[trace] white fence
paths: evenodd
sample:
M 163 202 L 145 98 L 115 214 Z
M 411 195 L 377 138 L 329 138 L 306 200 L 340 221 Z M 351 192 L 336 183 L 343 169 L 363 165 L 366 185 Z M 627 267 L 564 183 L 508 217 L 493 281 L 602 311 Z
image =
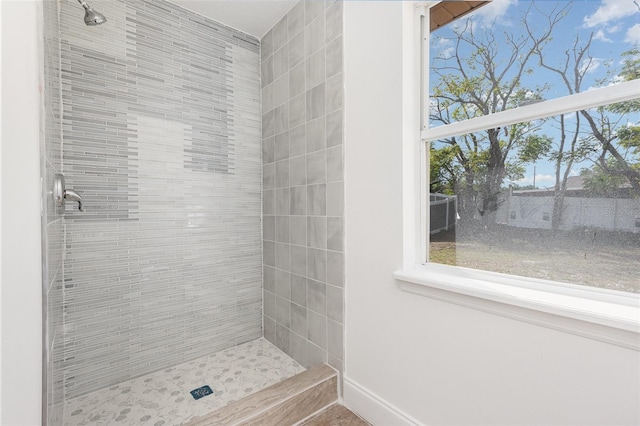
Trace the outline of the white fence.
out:
M 560 226 L 561 230 L 571 230 L 584 227 L 613 231 L 634 232 L 640 232 L 640 199 L 588 198 L 580 198 L 568 197 L 564 200 Z M 553 197 L 538 197 L 510 195 L 506 194 L 500 199 L 496 218 L 497 222 L 517 227 L 544 229 L 551 229 L 551 224 L 553 208 Z
M 432 193 L 430 195 L 430 233 L 433 234 L 445 230 L 449 230 L 455 226 L 457 215 L 457 197 L 442 194 Z

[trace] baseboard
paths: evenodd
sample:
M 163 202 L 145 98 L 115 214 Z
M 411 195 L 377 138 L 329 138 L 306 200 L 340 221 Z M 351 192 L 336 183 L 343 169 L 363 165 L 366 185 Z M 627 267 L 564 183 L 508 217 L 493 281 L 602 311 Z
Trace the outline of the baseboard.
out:
M 405 413 L 390 403 L 346 376 L 345 375 L 343 387 L 344 395 L 343 394 L 344 405 L 352 411 L 366 420 L 373 425 L 384 426 L 423 426 L 423 424 Z

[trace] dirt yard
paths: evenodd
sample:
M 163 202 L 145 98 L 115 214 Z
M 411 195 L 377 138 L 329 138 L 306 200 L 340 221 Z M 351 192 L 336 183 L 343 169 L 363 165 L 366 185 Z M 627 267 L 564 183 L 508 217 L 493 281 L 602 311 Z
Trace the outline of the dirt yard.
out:
M 624 291 L 640 293 L 640 234 L 607 232 L 591 230 L 553 233 L 545 230 L 533 230 L 500 226 L 490 229 L 479 227 L 471 229 L 458 225 L 457 230 L 439 233 L 431 236 L 430 251 L 430 261 L 491 271 L 559 281 Z

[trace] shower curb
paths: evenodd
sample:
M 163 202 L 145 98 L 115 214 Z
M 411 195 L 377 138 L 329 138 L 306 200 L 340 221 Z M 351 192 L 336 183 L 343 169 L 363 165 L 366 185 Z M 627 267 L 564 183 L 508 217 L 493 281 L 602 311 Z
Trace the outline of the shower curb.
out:
M 186 424 L 186 426 L 235 425 L 246 425 L 277 426 L 292 425 L 333 404 L 338 400 L 337 387 L 337 372 L 326 364 L 320 364 L 294 376 L 225 406 L 206 415 L 195 418 Z

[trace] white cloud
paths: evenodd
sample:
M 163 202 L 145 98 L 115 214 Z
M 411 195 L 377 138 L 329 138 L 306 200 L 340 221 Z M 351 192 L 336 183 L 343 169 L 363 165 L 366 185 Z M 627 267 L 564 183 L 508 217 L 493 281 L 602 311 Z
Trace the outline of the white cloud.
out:
M 536 174 L 535 178 L 536 186 L 538 186 L 543 183 L 551 182 L 555 182 L 555 176 L 548 174 Z M 519 180 L 512 182 L 519 185 L 533 185 L 533 176 L 526 176 Z
M 640 23 L 634 25 L 627 30 L 626 35 L 625 41 L 632 44 L 640 43 Z
M 596 58 L 591 58 L 585 60 L 581 63 L 579 71 L 582 73 L 586 73 L 587 74 L 595 72 L 602 64 L 603 63 L 602 59 Z
M 475 15 L 481 18 L 484 25 L 492 24 L 494 20 L 497 20 L 505 15 L 508 9 L 512 5 L 517 4 L 517 0 L 493 0 L 488 4 L 482 7 L 477 11 Z M 501 23 L 505 24 L 508 22 L 503 22 Z
M 594 33 L 594 40 L 600 40 L 606 42 L 612 42 L 612 40 L 607 37 L 602 29 L 598 30 Z
M 449 59 L 453 56 L 455 52 L 455 48 L 453 47 L 448 47 L 440 52 L 438 56 L 443 59 Z
M 608 24 L 609 22 L 624 18 L 639 12 L 638 8 L 633 0 L 603 0 L 600 6 L 593 15 L 587 16 L 584 19 L 584 25 L 588 28 L 592 28 L 601 25 Z

